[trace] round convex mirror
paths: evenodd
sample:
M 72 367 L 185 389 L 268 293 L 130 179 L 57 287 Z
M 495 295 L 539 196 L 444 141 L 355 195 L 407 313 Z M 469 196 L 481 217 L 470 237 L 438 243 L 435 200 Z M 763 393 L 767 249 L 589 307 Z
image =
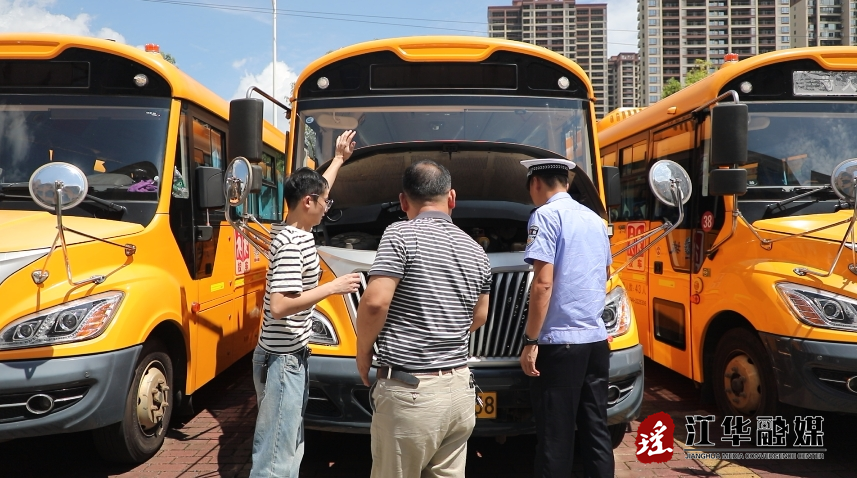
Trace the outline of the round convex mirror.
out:
M 667 205 L 673 207 L 679 207 L 675 202 L 671 188 L 671 184 L 676 180 L 681 194 L 681 199 L 682 205 L 687 203 L 691 197 L 692 189 L 690 178 L 685 170 L 676 162 L 669 160 L 660 160 L 653 165 L 649 172 L 649 184 L 652 191 L 658 200 Z
M 52 162 L 44 165 L 35 170 L 29 180 L 29 189 L 32 199 L 41 207 L 52 211 L 56 209 L 58 198 L 61 210 L 69 209 L 78 205 L 85 199 L 88 189 L 88 182 L 86 177 L 80 169 L 72 164 L 60 162 Z M 57 197 L 57 182 L 60 182 L 59 197 Z
M 831 177 L 831 185 L 835 193 L 842 199 L 850 203 L 854 203 L 855 199 L 855 176 L 857 176 L 857 158 L 852 158 L 844 161 L 838 164 L 833 170 Z
M 249 185 L 252 184 L 252 170 L 250 162 L 244 157 L 239 156 L 233 159 L 228 165 L 224 182 L 224 191 L 227 203 L 231 207 L 241 206 L 245 201 L 249 193 Z

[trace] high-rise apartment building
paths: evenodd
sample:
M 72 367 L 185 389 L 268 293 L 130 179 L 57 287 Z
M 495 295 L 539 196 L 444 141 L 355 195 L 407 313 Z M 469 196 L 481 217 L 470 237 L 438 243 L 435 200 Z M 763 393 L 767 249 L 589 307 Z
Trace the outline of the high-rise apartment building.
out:
M 652 104 L 661 98 L 664 85 L 671 77 L 683 82 L 688 69 L 693 68 L 697 59 L 708 60 L 716 67 L 723 63 L 724 54 L 735 53 L 742 59 L 758 54 L 790 47 L 791 38 L 790 33 L 790 0 L 638 0 L 638 19 L 641 68 L 640 94 L 644 105 Z M 840 0 L 805 0 L 811 2 L 840 2 Z
M 495 38 L 504 38 L 532 43 L 547 48 L 575 61 L 585 70 L 592 82 L 596 98 L 596 114 L 599 119 L 609 112 L 607 97 L 608 69 L 606 47 L 607 19 L 607 4 L 576 4 L 574 0 L 513 0 L 511 6 L 488 6 L 488 18 L 489 36 Z
M 639 93 L 639 89 L 637 85 L 637 81 L 639 77 L 639 55 L 636 53 L 621 53 L 609 58 L 608 65 L 609 69 L 608 76 L 608 112 L 620 107 L 634 107 L 640 105 Z
M 791 47 L 842 45 L 857 45 L 857 2 L 846 0 L 791 0 Z

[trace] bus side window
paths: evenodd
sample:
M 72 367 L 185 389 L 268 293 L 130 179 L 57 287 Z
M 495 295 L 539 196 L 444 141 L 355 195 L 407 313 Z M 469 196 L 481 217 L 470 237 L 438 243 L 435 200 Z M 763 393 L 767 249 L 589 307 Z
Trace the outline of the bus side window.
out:
M 691 157 L 694 150 L 695 132 L 693 121 L 686 121 L 657 132 L 653 136 L 653 163 L 660 160 L 671 160 L 682 166 L 691 175 Z M 666 218 L 674 221 L 679 217 L 676 208 L 666 206 L 656 200 L 653 217 L 659 219 Z M 688 228 L 689 221 L 685 220 L 678 228 Z M 689 202 L 685 207 L 685 214 L 689 213 Z
M 606 150 L 602 150 L 601 157 L 602 155 L 602 162 L 603 166 L 609 166 L 618 167 L 617 154 L 616 150 L 611 147 L 612 151 L 608 152 Z M 610 221 L 611 222 L 618 220 L 620 208 L 619 206 L 610 206 L 608 209 L 608 213 Z
M 646 155 L 647 141 L 643 140 L 620 150 L 620 173 L 622 188 L 622 203 L 617 215 L 617 221 L 645 220 L 649 218 L 647 212 L 650 192 L 647 180 L 647 170 Z
M 252 194 L 247 202 L 248 212 L 255 214 L 258 219 L 263 222 L 278 222 L 282 220 L 281 206 L 283 202 L 283 184 L 285 156 L 277 152 L 276 157 L 263 152 L 261 165 L 263 171 L 262 188 L 259 193 Z
M 203 122 L 198 119 L 194 118 L 193 123 L 194 146 L 193 157 L 195 162 L 201 166 L 211 166 L 223 169 L 225 165 L 223 161 L 225 146 L 225 135 L 220 131 Z

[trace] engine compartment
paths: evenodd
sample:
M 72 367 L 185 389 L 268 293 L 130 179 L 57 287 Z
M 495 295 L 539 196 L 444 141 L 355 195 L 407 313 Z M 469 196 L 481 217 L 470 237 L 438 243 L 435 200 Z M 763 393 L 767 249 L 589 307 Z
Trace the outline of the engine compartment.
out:
M 526 230 L 527 222 L 508 219 L 499 219 L 489 220 L 477 218 L 456 219 L 453 211 L 453 222 L 483 247 L 486 252 L 508 252 L 523 251 L 526 244 Z M 379 221 L 362 225 L 337 225 L 326 222 L 318 231 L 320 244 L 349 249 L 364 250 L 376 250 L 384 229 L 390 224 L 399 220 L 408 220 L 402 211 L 398 209 L 400 216 L 393 221 Z
M 317 230 L 317 244 L 359 250 L 375 250 L 384 231 L 391 223 L 407 219 L 398 202 L 403 171 L 412 163 L 425 159 L 433 160 L 449 169 L 457 199 L 451 215 L 453 222 L 489 252 L 508 252 L 523 251 L 526 245 L 528 219 L 534 208 L 526 188 L 526 169 L 519 161 L 539 157 L 555 157 L 554 153 L 526 146 L 483 142 L 427 142 L 376 146 L 357 150 L 352 158 L 342 166 L 329 196 L 335 203 Z M 569 172 L 569 194 L 604 218 L 606 214 L 593 183 L 578 167 Z

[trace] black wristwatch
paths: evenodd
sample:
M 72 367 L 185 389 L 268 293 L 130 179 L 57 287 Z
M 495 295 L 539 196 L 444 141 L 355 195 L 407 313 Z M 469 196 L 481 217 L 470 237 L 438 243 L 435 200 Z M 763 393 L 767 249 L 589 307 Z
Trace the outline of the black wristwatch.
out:
M 524 337 L 524 344 L 525 346 L 534 345 L 538 345 L 538 339 L 530 339 L 525 332 Z

